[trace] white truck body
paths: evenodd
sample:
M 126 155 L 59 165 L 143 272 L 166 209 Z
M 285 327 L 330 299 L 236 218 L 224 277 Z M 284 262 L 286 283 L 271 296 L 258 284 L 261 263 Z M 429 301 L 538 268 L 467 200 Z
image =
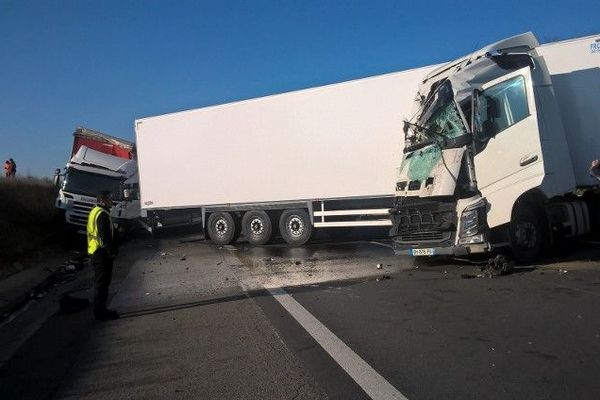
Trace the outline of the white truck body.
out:
M 392 196 L 395 182 L 394 167 L 401 154 L 401 126 L 410 111 L 420 78 L 433 68 L 428 67 L 288 93 L 136 120 L 136 140 L 140 173 L 141 202 L 143 210 L 196 207 L 212 205 L 267 203 L 305 200 Z
M 402 165 L 398 169 L 395 213 L 392 231 L 397 253 L 414 255 L 461 254 L 491 250 L 495 246 L 509 245 L 514 249 L 517 237 L 535 236 L 528 254 L 539 250 L 541 239 L 559 234 L 570 237 L 590 230 L 590 211 L 586 202 L 577 197 L 597 189 L 598 181 L 588 172 L 591 161 L 600 157 L 600 131 L 600 53 L 596 51 L 599 41 L 597 36 L 582 38 L 539 46 L 534 36 L 529 33 L 504 40 L 443 66 L 426 76 L 417 96 L 415 118 L 408 132 Z M 479 233 L 462 232 L 466 213 L 471 222 L 479 220 Z M 407 222 L 416 214 L 434 216 L 445 223 L 419 220 L 418 225 Z M 458 145 L 447 144 L 456 137 L 463 139 Z M 447 104 L 437 110 L 432 104 Z M 483 232 L 491 229 L 492 238 Z M 449 122 L 450 129 L 439 124 Z
M 576 185 L 581 186 L 597 184 L 597 180 L 588 173 L 590 161 L 600 157 L 600 93 L 600 35 L 592 36 L 542 45 L 536 49 L 538 54 L 544 58 L 550 74 L 567 142 Z
M 135 159 L 126 159 L 94 150 L 85 146 L 81 146 L 66 165 L 66 172 L 55 203 L 56 208 L 64 210 L 66 223 L 77 229 L 78 233 L 84 233 L 88 215 L 91 209 L 95 206 L 97 193 L 103 190 L 113 191 L 114 205 L 111 211 L 111 216 L 118 222 L 137 220 L 140 216 L 139 199 L 123 199 L 123 184 L 132 185 L 137 184 L 138 177 L 137 172 L 137 163 Z

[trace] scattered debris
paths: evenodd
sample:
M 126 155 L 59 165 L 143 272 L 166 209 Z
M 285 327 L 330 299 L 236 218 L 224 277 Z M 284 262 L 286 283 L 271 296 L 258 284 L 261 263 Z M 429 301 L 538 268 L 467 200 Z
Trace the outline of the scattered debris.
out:
M 145 293 L 146 297 L 147 296 L 151 294 L 148 292 Z
M 186 256 L 184 254 L 180 259 L 180 261 L 185 261 L 186 260 Z
M 302 264 L 301 261 L 295 261 L 295 265 L 301 265 Z
M 564 274 L 568 273 L 568 270 L 564 269 L 559 269 L 559 274 Z
M 382 264 L 377 264 L 377 269 L 382 269 Z
M 40 299 L 44 297 L 48 294 L 47 291 L 44 290 L 36 291 L 35 290 L 30 293 L 30 297 L 38 299 Z
M 583 316 L 579 314 L 577 316 L 578 319 L 583 319 Z
M 472 279 L 477 278 L 477 275 L 471 274 L 462 274 L 459 276 L 463 279 Z
M 313 276 L 313 274 L 311 273 L 306 274 L 309 276 Z
M 218 262 L 216 265 L 218 266 L 222 264 L 224 262 L 222 261 Z
M 495 277 L 509 274 L 513 271 L 514 267 L 514 261 L 510 260 L 504 255 L 498 255 L 495 257 L 490 259 L 485 266 L 479 267 L 484 276 L 491 278 Z
M 161 252 L 161 254 L 160 252 L 161 256 L 166 256 L 166 252 Z
M 376 279 L 376 282 L 378 282 L 382 280 L 386 280 L 391 279 L 391 276 L 389 274 L 385 274 L 380 277 Z
M 263 258 L 263 261 L 273 261 L 273 258 L 271 257 L 267 257 Z
M 71 264 L 64 266 L 64 270 L 67 272 L 76 272 L 76 268 L 75 265 Z

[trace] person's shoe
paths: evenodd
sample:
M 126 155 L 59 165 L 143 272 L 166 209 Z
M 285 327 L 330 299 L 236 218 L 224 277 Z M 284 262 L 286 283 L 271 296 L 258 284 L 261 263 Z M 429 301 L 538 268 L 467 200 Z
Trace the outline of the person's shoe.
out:
M 105 310 L 98 311 L 94 311 L 94 316 L 96 320 L 105 321 L 111 320 L 115 320 L 119 318 L 119 314 L 114 310 L 105 309 Z

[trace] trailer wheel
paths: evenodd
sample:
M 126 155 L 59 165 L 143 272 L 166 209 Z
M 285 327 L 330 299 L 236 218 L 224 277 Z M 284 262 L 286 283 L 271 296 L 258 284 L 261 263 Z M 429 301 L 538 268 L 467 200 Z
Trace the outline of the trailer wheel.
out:
M 264 245 L 271 239 L 273 232 L 272 222 L 268 214 L 263 211 L 257 210 L 255 211 L 249 211 L 245 213 L 242 219 L 242 232 L 250 244 L 255 245 Z
M 517 262 L 523 264 L 529 264 L 535 261 L 539 257 L 544 246 L 545 237 L 544 232 L 545 226 L 543 218 L 540 212 L 534 207 L 529 204 L 525 203 L 520 205 L 513 213 L 509 227 L 510 243 L 511 252 Z
M 280 215 L 279 225 L 280 233 L 283 238 L 289 245 L 296 246 L 300 246 L 306 243 L 310 239 L 312 232 L 312 224 L 308 214 L 305 210 L 299 209 L 295 209 L 291 210 L 286 210 Z
M 207 231 L 210 238 L 215 244 L 222 245 L 230 244 L 235 239 L 236 233 L 236 225 L 233 216 L 227 212 L 216 212 L 209 215 L 207 226 Z

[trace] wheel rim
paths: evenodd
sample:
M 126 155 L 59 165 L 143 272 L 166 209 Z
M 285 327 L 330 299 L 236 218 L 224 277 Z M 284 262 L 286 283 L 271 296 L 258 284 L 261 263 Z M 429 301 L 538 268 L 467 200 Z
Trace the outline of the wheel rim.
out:
M 516 224 L 516 227 L 514 233 L 515 241 L 518 246 L 522 248 L 530 249 L 534 248 L 537 244 L 537 230 L 536 225 L 528 221 L 521 221 Z
M 258 218 L 253 218 L 250 223 L 250 231 L 252 235 L 259 236 L 263 233 L 265 229 L 264 222 L 262 219 Z
M 294 215 L 289 218 L 288 223 L 288 230 L 290 234 L 294 237 L 301 237 L 305 230 L 305 225 L 303 219 L 296 215 Z
M 219 218 L 215 223 L 215 231 L 218 236 L 222 237 L 226 235 L 229 229 L 229 226 L 227 221 L 223 218 Z

